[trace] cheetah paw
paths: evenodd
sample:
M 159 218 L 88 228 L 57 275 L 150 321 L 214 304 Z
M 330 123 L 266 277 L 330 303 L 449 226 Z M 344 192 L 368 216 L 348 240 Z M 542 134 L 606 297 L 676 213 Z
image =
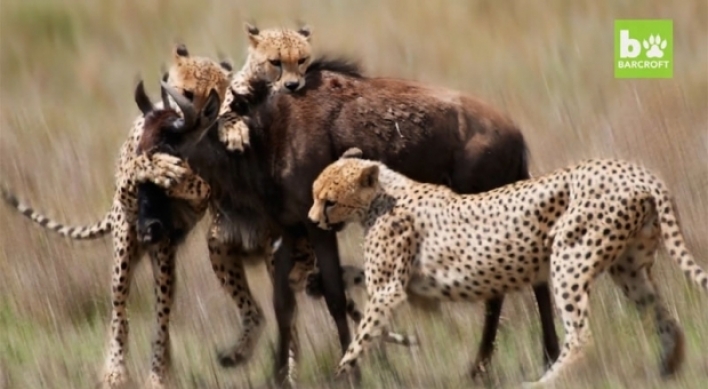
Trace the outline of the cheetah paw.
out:
M 162 153 L 156 153 L 151 158 L 154 170 L 150 180 L 159 186 L 168 189 L 172 187 L 182 180 L 189 172 L 186 162 L 177 157 Z
M 242 151 L 250 144 L 249 133 L 249 128 L 243 120 L 238 120 L 232 123 L 226 123 L 219 126 L 219 140 L 226 145 L 227 150 L 232 151 Z
M 103 378 L 102 382 L 98 386 L 102 389 L 121 389 L 129 387 L 130 380 L 126 372 L 122 369 L 118 369 L 118 370 L 106 373 Z
M 164 389 L 168 386 L 165 383 L 164 379 L 154 372 L 151 372 L 144 386 L 145 389 Z

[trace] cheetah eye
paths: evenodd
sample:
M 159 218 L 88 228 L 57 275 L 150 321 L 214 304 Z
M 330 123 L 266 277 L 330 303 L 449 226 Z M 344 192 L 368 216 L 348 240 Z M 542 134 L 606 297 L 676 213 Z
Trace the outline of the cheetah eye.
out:
M 270 63 L 275 67 L 280 67 L 281 65 L 281 61 L 279 60 L 269 60 Z
M 304 64 L 307 60 L 308 58 L 306 57 L 304 58 L 302 58 L 298 60 L 298 65 L 300 65 Z
M 194 92 L 188 90 L 184 90 L 183 94 L 189 101 L 193 101 L 194 97 Z

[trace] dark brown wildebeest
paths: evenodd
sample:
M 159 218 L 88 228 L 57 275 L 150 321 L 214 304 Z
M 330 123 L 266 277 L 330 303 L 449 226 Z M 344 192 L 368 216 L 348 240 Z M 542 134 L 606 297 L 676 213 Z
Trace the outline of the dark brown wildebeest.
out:
M 288 282 L 296 239 L 307 238 L 314 248 L 321 274 L 321 283 L 327 306 L 336 323 L 342 350 L 350 342 L 336 236 L 335 232 L 318 229 L 308 221 L 307 214 L 312 201 L 311 186 L 317 175 L 347 149 L 358 146 L 366 158 L 381 160 L 392 168 L 418 181 L 447 185 L 459 193 L 476 193 L 528 178 L 525 141 L 514 123 L 489 105 L 461 93 L 397 79 L 362 77 L 355 67 L 337 61 L 316 61 L 310 66 L 305 87 L 295 93 L 273 95 L 263 102 L 234 100 L 233 109 L 248 114 L 250 121 L 250 143 L 242 153 L 228 153 L 218 138 L 216 130 L 212 130 L 187 158 L 192 168 L 212 186 L 211 208 L 215 215 L 209 239 L 210 255 L 228 256 L 230 261 L 242 261 L 245 257 L 264 251 L 269 237 L 282 236 L 282 243 L 275 255 L 274 302 L 279 332 L 279 341 L 276 371 L 280 382 L 287 363 L 295 301 Z M 498 298 L 486 302 L 486 317 L 482 340 L 473 371 L 478 372 L 490 359 L 505 291 L 500 289 Z M 542 322 L 546 365 L 559 354 L 547 284 L 534 286 Z M 267 85 L 253 84 L 252 89 L 256 96 L 267 96 Z M 241 284 L 236 287 L 241 293 L 250 293 L 246 280 L 237 279 Z M 222 365 L 230 362 L 227 355 L 221 357 Z

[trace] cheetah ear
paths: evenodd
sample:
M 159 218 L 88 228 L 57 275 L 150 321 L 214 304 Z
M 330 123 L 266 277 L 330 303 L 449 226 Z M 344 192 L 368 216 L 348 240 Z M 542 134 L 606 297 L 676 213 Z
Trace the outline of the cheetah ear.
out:
M 228 72 L 229 72 L 233 71 L 233 67 L 231 63 L 228 61 L 224 60 L 219 63 L 222 68 Z
M 245 23 L 244 24 L 244 28 L 248 36 L 250 44 L 252 47 L 256 47 L 260 42 L 261 40 L 260 31 L 256 26 L 247 22 Z
M 373 188 L 377 185 L 378 181 L 379 169 L 378 165 L 372 165 L 362 169 L 360 173 L 358 181 L 361 188 Z
M 302 36 L 309 42 L 312 34 L 312 28 L 308 25 L 303 25 L 296 31 Z
M 363 155 L 363 151 L 357 147 L 353 147 L 348 149 L 341 155 L 340 159 L 353 158 L 361 158 Z
M 182 43 L 180 43 L 175 46 L 173 54 L 173 59 L 176 65 L 177 64 L 181 64 L 185 59 L 189 57 L 189 53 L 186 47 L 187 46 Z
M 233 71 L 233 67 L 231 61 L 227 59 L 225 54 L 220 50 L 218 50 L 217 53 L 217 57 L 219 60 L 219 64 L 222 68 L 228 72 L 229 72 Z

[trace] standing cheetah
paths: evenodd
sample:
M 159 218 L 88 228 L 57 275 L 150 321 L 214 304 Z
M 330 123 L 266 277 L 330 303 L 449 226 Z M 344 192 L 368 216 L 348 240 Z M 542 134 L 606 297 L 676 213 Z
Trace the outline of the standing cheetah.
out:
M 581 354 L 590 337 L 588 297 L 592 284 L 605 270 L 640 311 L 653 313 L 661 346 L 661 371 L 663 375 L 674 373 L 682 362 L 683 352 L 681 327 L 659 295 L 651 273 L 654 255 L 662 241 L 671 259 L 704 291 L 708 291 L 708 276 L 695 261 L 685 246 L 672 197 L 662 181 L 643 167 L 617 160 L 591 160 L 542 176 L 476 195 L 458 195 L 445 187 L 415 182 L 378 162 L 354 158 L 342 158 L 326 168 L 313 184 L 314 203 L 308 217 L 325 230 L 336 223 L 358 221 L 365 229 L 365 271 L 369 300 L 357 334 L 337 368 L 337 375 L 347 373 L 355 366 L 359 356 L 387 325 L 393 310 L 410 296 L 457 301 L 479 301 L 532 284 L 550 281 L 566 334 L 560 356 L 535 384 L 550 383 Z
M 64 226 L 36 213 L 29 207 L 21 203 L 7 190 L 3 188 L 3 199 L 32 219 L 68 237 L 86 239 L 97 238 L 111 231 L 113 240 L 113 266 L 111 288 L 112 311 L 108 350 L 104 366 L 103 386 L 110 388 L 119 387 L 128 381 L 125 359 L 128 336 L 128 321 L 126 304 L 132 279 L 132 271 L 138 259 L 147 251 L 151 260 L 156 288 L 156 327 L 152 350 L 152 366 L 147 385 L 157 388 L 164 387 L 169 357 L 169 337 L 168 328 L 173 286 L 175 246 L 167 239 L 147 247 L 139 244 L 136 231 L 138 209 L 137 196 L 138 183 L 152 182 L 180 199 L 176 190 L 198 179 L 184 161 L 164 153 L 137 153 L 147 118 L 141 115 L 135 122 L 128 139 L 121 148 L 116 174 L 116 188 L 111 209 L 104 219 L 92 226 L 80 227 Z M 180 89 L 195 112 L 201 112 L 213 98 L 208 98 L 214 90 L 217 95 L 217 101 L 223 101 L 231 78 L 230 65 L 219 64 L 207 58 L 191 56 L 182 44 L 175 47 L 173 58 L 174 63 L 169 72 L 168 84 Z M 194 122 L 193 126 L 212 126 L 206 122 Z M 162 110 L 162 103 L 157 103 L 157 109 Z M 200 186 L 204 191 L 209 189 L 205 186 Z

